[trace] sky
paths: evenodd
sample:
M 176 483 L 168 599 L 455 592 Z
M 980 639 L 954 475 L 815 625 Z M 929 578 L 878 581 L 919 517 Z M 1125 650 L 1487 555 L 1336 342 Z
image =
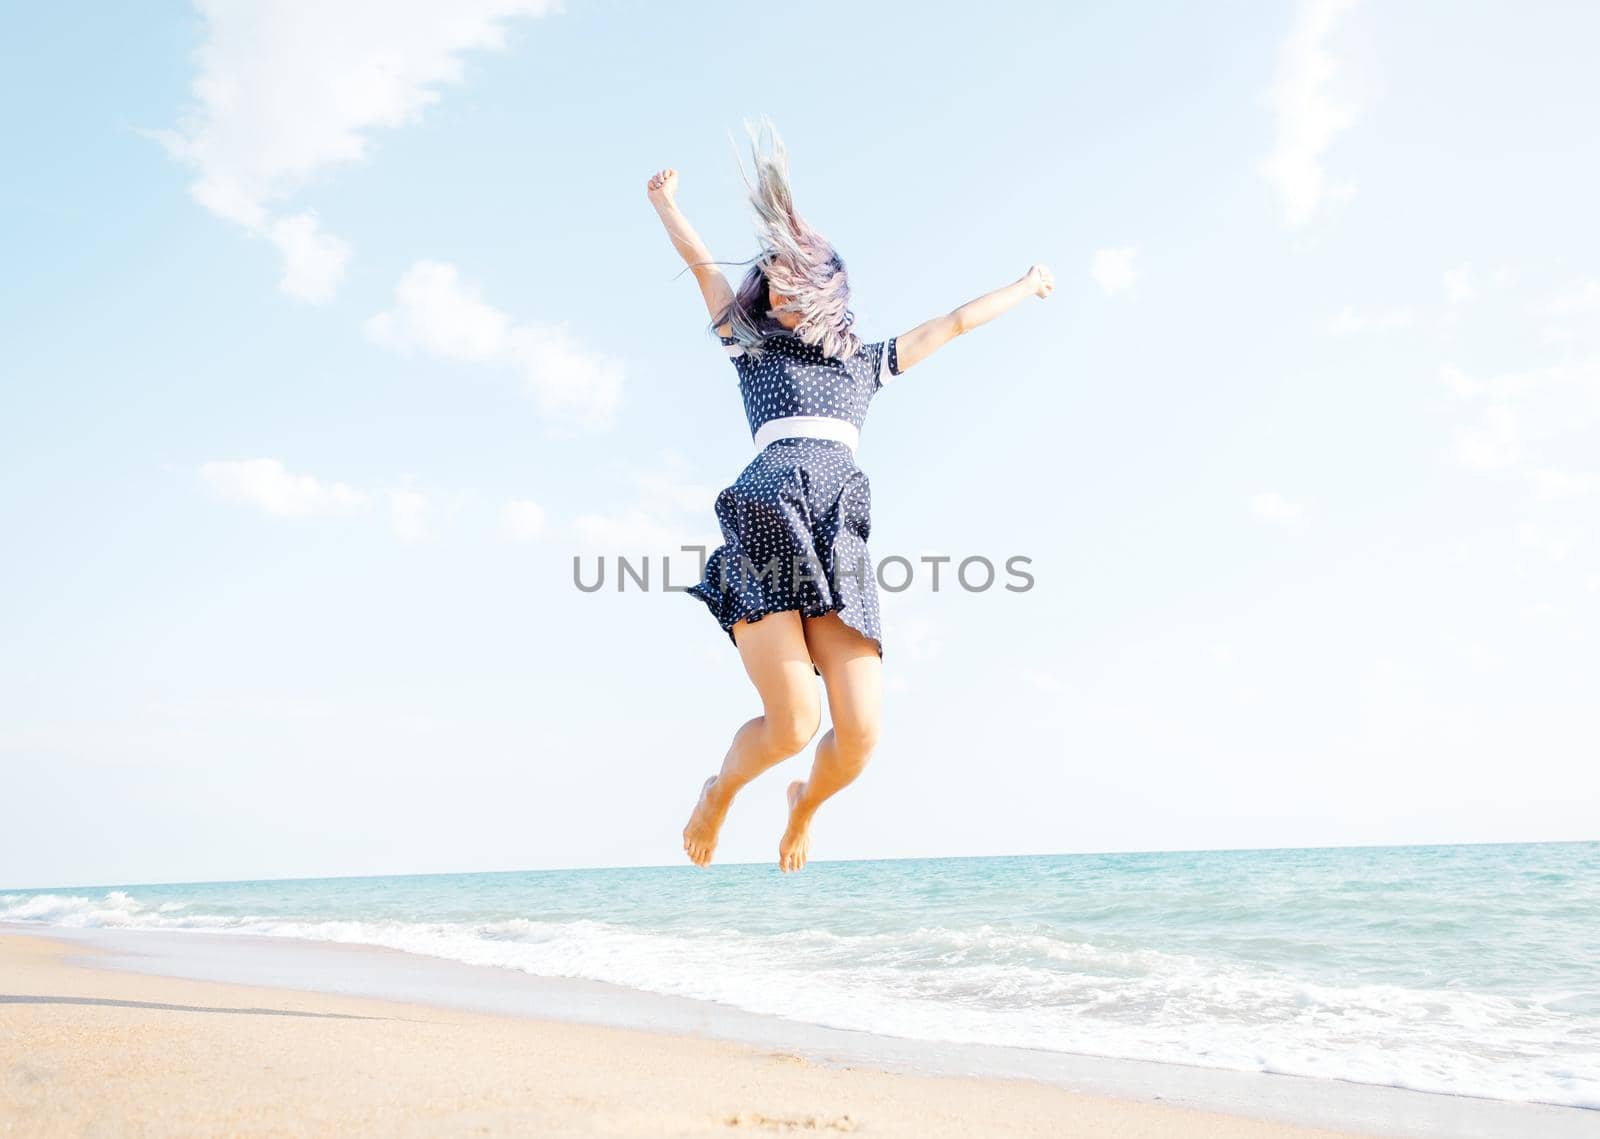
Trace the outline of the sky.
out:
M 893 336 L 1046 263 L 1058 286 L 933 355 L 876 397 L 857 458 L 873 484 L 873 556 L 913 562 L 912 585 L 884 597 L 884 737 L 866 774 L 817 816 L 814 859 L 1594 838 L 1600 788 L 1600 142 L 1594 5 L 1461 3 L 993 4 L 946 19 L 921 4 L 739 6 L 504 0 L 241 4 L 210 1 L 13 12 L 3 57 L 0 318 L 0 887 L 679 863 L 682 823 L 737 725 L 760 710 L 733 647 L 700 603 L 676 591 L 699 566 L 679 545 L 717 540 L 712 501 L 752 454 L 732 370 L 644 194 L 656 168 L 680 170 L 680 206 L 720 259 L 756 252 L 736 156 L 744 120 L 769 114 L 788 144 L 798 208 L 845 256 L 863 338 Z M 733 807 L 718 861 L 773 861 L 789 782 L 810 755 L 767 773 Z M 963 590 L 934 559 L 1027 557 L 1032 589 Z M 616 554 L 653 562 L 652 590 L 616 591 Z M 574 587 L 575 558 L 590 580 L 604 555 L 611 577 L 593 594 Z

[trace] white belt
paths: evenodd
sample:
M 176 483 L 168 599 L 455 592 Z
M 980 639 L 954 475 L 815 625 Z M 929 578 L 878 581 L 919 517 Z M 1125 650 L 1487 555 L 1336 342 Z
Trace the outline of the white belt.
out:
M 845 444 L 853 454 L 856 450 L 859 442 L 859 429 L 848 421 L 834 417 L 820 416 L 791 416 L 770 420 L 762 424 L 755 434 L 754 443 L 759 452 L 775 440 L 791 437 L 801 437 L 825 439 Z

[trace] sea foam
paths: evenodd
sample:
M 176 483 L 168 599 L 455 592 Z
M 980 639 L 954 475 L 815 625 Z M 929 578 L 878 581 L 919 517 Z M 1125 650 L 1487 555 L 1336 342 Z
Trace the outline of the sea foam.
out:
M 1129 879 L 1104 859 L 1062 892 L 1059 860 L 1008 859 L 1006 867 L 892 864 L 834 864 L 809 898 L 776 904 L 770 877 L 750 867 L 721 868 L 725 890 L 660 870 L 218 884 L 0 894 L 0 919 L 69 927 L 184 929 L 371 945 L 544 976 L 591 979 L 834 1027 L 935 1041 L 988 1044 L 1323 1077 L 1439 1092 L 1600 1108 L 1600 1017 L 1593 913 L 1555 896 L 1536 906 L 1521 879 L 1498 927 L 1484 922 L 1497 908 L 1480 878 L 1466 900 L 1431 896 L 1429 913 L 1395 914 L 1393 890 L 1373 889 L 1373 878 L 1352 879 L 1333 896 L 1304 897 L 1305 863 L 1272 885 L 1265 851 L 1233 898 L 1219 897 L 1211 922 L 1195 895 L 1216 895 L 1215 875 L 1168 869 L 1165 883 L 1138 866 L 1143 904 L 1129 902 Z M 1537 889 L 1591 889 L 1583 880 L 1546 878 Z M 923 905 L 930 875 L 943 879 L 938 906 Z M 1536 943 L 1547 951 L 1538 960 L 1518 956 Z M 1592 848 L 1553 856 L 1594 860 Z

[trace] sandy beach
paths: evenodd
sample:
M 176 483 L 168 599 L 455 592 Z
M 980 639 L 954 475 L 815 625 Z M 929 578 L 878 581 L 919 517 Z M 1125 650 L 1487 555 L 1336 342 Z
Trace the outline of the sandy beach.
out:
M 93 951 L 38 936 L 0 935 L 0 1134 L 11 1136 L 370 1135 L 591 1135 L 647 1137 L 809 1133 L 909 1136 L 1237 1137 L 1241 1139 L 1308 1139 L 1352 1134 L 1082 1094 L 1027 1080 L 927 1076 L 815 1064 L 796 1054 L 686 1035 L 463 1012 L 421 1005 L 126 973 L 74 963 Z

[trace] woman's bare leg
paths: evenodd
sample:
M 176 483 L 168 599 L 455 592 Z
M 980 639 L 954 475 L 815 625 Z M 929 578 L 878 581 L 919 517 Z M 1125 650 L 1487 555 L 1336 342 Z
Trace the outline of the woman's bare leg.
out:
M 745 669 L 761 697 L 763 714 L 745 723 L 734 736 L 719 773 L 706 780 L 683 835 L 683 846 L 691 861 L 702 868 L 710 863 L 726 812 L 737 792 L 769 767 L 800 752 L 814 736 L 820 724 L 820 703 L 811 656 L 799 612 L 780 612 L 767 615 L 757 621 L 739 621 L 732 629 Z
M 786 872 L 801 869 L 808 859 L 811 821 L 819 805 L 856 779 L 865 768 L 879 736 L 882 687 L 881 659 L 875 642 L 845 624 L 835 613 L 804 620 L 807 644 L 826 685 L 832 726 L 819 742 L 808 779 L 791 783 L 788 789 L 790 812 L 788 825 L 779 845 L 779 867 Z

